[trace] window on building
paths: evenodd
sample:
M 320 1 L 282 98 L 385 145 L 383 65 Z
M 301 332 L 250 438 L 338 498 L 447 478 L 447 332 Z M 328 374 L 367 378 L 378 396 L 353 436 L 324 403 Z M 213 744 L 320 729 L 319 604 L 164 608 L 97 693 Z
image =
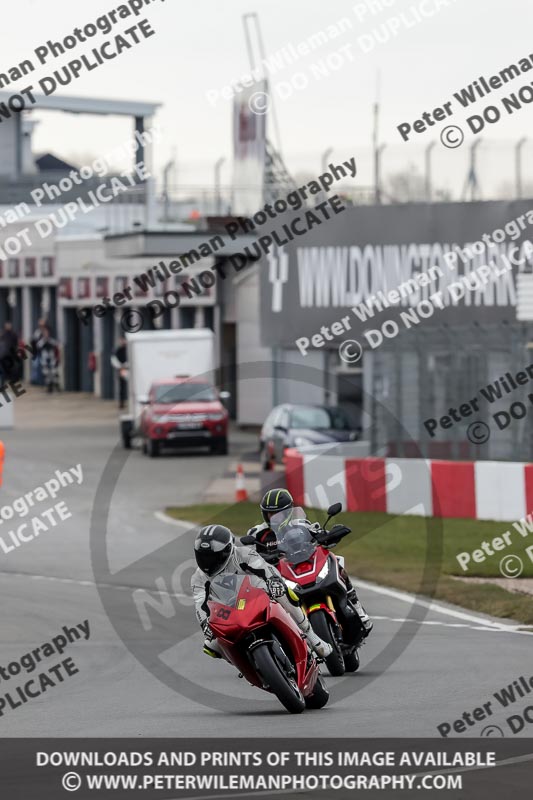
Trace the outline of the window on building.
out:
M 36 277 L 37 273 L 37 263 L 36 258 L 25 258 L 25 264 L 24 271 L 25 277 L 31 278 Z
M 106 277 L 96 277 L 96 298 L 103 298 L 108 296 L 109 288 L 109 279 Z
M 204 319 L 205 327 L 209 328 L 214 331 L 214 309 L 212 306 L 204 307 Z
M 42 257 L 41 262 L 41 272 L 43 277 L 53 277 L 55 270 L 55 261 L 53 257 Z
M 19 277 L 19 273 L 20 269 L 19 259 L 15 258 L 9 258 L 8 261 L 8 276 L 10 279 Z
M 72 299 L 73 294 L 72 291 L 72 278 L 61 278 L 59 282 L 58 292 L 58 296 L 62 299 Z
M 128 285 L 128 281 L 127 277 L 123 276 L 116 276 L 114 279 L 114 293 L 123 293 Z
M 185 328 L 193 328 L 195 323 L 195 317 L 196 307 L 185 307 L 180 309 L 180 327 Z
M 90 278 L 83 277 L 78 279 L 77 284 L 77 297 L 80 299 L 88 299 L 91 295 L 91 289 Z

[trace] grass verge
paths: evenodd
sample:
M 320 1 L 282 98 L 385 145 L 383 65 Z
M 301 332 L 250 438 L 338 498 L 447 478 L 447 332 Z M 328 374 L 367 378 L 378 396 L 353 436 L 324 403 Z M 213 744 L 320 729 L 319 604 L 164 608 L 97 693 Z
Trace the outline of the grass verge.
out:
M 434 553 L 428 559 L 428 538 L 439 536 L 438 524 L 416 516 L 395 516 L 382 513 L 344 512 L 338 519 L 353 529 L 353 534 L 345 539 L 335 551 L 345 557 L 348 571 L 357 577 L 414 593 L 429 594 L 438 599 L 450 602 L 475 611 L 503 618 L 509 618 L 533 626 L 533 597 L 509 592 L 492 584 L 469 584 L 453 580 L 453 575 L 472 577 L 502 577 L 498 567 L 502 557 L 509 554 L 521 556 L 525 569 L 520 577 L 533 577 L 533 562 L 524 551 L 533 541 L 533 534 L 525 538 L 509 523 L 459 519 L 442 519 L 442 553 Z M 231 506 L 216 504 L 166 508 L 167 513 L 174 518 L 208 524 L 217 523 L 226 525 L 238 535 L 243 535 L 250 526 L 260 521 L 256 504 L 244 502 Z M 472 552 L 480 548 L 483 542 L 490 544 L 495 537 L 501 537 L 508 529 L 512 545 L 478 563 L 470 561 L 465 573 L 455 557 L 462 552 Z M 309 510 L 309 519 L 324 521 L 324 512 Z M 426 575 L 428 570 L 434 574 L 434 581 Z

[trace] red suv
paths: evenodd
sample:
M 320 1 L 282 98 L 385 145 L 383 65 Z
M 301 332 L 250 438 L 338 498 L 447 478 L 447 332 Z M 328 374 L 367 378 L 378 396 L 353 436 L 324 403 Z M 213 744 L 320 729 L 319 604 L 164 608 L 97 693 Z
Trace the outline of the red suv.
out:
M 209 446 L 212 453 L 227 454 L 228 413 L 219 399 L 227 394 L 220 395 L 213 386 L 200 379 L 182 378 L 175 378 L 156 382 L 151 386 L 147 402 L 141 416 L 140 430 L 143 441 L 143 452 L 152 457 L 158 456 L 162 446 L 184 446 L 188 447 Z

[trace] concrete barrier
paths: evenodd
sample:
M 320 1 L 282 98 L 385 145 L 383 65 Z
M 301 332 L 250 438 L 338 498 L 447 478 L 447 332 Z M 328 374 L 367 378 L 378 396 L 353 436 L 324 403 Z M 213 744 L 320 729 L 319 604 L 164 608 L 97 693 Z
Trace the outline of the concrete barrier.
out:
M 286 452 L 286 484 L 296 503 L 324 509 L 334 502 L 342 502 L 344 509 L 350 511 L 379 511 L 397 514 L 506 521 L 526 517 L 533 509 L 533 464 L 502 462 L 469 462 L 414 459 L 356 457 L 339 454 L 314 454 L 308 451 L 292 449 Z

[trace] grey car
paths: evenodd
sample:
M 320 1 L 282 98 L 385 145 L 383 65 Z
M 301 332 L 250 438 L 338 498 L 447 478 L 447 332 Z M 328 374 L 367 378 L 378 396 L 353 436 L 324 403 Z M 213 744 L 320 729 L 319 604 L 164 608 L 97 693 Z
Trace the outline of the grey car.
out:
M 358 438 L 359 432 L 344 409 L 337 407 L 310 405 L 283 404 L 274 408 L 269 414 L 262 427 L 259 444 L 262 464 L 265 469 L 271 469 L 275 463 L 282 463 L 285 450 L 291 447 L 303 447 L 307 445 L 354 441 Z

